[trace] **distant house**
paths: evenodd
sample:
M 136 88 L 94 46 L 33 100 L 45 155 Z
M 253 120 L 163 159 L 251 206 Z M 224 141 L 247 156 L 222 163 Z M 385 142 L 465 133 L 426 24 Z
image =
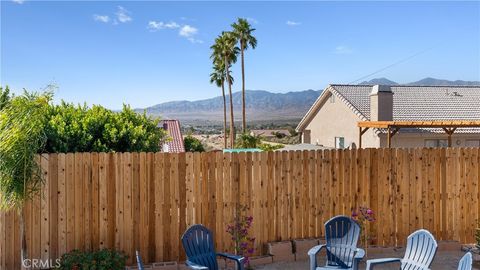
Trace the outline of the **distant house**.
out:
M 185 152 L 184 142 L 183 137 L 181 133 L 180 124 L 178 120 L 162 120 L 159 124 L 160 127 L 167 131 L 167 132 L 169 136 L 169 140 L 165 143 L 163 143 L 162 148 L 162 152 L 171 153 L 181 153 Z
M 273 130 L 267 129 L 261 129 L 259 130 L 251 130 L 251 134 L 255 135 L 256 136 L 261 136 L 267 138 L 273 138 L 279 136 L 285 137 L 290 135 L 290 133 L 288 130 L 284 129 L 277 129 Z
M 301 132 L 302 143 L 306 143 L 338 148 L 354 147 L 358 146 L 359 129 L 357 125 L 358 121 L 423 121 L 446 120 L 480 120 L 480 86 L 407 86 L 397 85 L 393 86 L 379 85 L 346 85 L 334 84 L 328 86 L 314 103 L 298 125 L 296 131 Z M 409 128 L 400 130 L 392 139 L 392 147 L 442 147 L 447 146 L 447 139 L 444 131 L 440 129 Z M 480 147 L 480 128 L 459 128 L 452 136 L 452 147 Z M 386 134 L 382 130 L 370 129 L 363 136 L 362 143 L 363 147 L 385 147 L 387 143 Z

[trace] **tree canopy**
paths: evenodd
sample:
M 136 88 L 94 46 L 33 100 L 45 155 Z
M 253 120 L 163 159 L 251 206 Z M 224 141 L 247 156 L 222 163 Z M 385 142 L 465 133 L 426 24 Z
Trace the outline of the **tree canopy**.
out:
M 166 136 L 166 132 L 158 127 L 158 119 L 152 119 L 147 117 L 145 113 L 139 114 L 134 111 L 128 106 L 124 105 L 123 110 L 119 112 L 115 112 L 107 109 L 101 106 L 95 105 L 91 108 L 85 105 L 81 106 L 63 102 L 59 105 L 53 105 L 49 107 L 47 118 L 46 132 L 47 136 L 46 152 L 138 152 L 142 151 L 149 152 L 155 152 L 160 150 L 160 142 L 164 140 Z

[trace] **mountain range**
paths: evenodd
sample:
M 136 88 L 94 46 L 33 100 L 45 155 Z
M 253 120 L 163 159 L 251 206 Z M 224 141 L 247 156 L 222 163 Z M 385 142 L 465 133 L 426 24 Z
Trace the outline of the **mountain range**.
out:
M 274 93 L 263 90 L 246 90 L 246 104 L 247 118 L 249 122 L 283 122 L 296 123 L 301 119 L 321 93 L 322 90 L 309 90 L 297 91 L 285 93 Z M 221 95 L 213 98 L 195 101 L 174 101 L 162 103 L 143 109 L 135 109 L 139 112 L 146 111 L 148 115 L 160 116 L 164 119 L 178 119 L 184 124 L 196 126 L 215 125 L 220 125 L 223 121 L 223 100 Z M 480 81 L 463 81 L 459 80 L 453 81 L 431 78 L 427 78 L 414 82 L 405 85 L 437 85 L 441 86 L 454 85 L 480 85 Z M 241 92 L 234 92 L 233 96 L 234 112 L 236 121 L 240 121 L 241 113 Z M 398 83 L 385 78 L 376 78 L 369 81 L 365 81 L 359 84 L 366 85 L 382 84 L 387 85 L 398 85 Z M 227 95 L 227 104 L 229 99 Z
M 308 90 L 284 93 L 273 93 L 262 90 L 246 90 L 246 110 L 248 121 L 260 121 L 281 120 L 298 121 L 318 97 L 321 92 L 320 90 Z M 223 98 L 220 96 L 213 98 L 195 101 L 175 101 L 158 104 L 144 109 L 136 109 L 140 111 L 146 110 L 147 114 L 156 116 L 160 116 L 165 119 L 177 119 L 184 123 L 208 125 L 211 124 L 218 124 L 223 122 Z M 235 120 L 240 122 L 241 118 L 241 92 L 235 92 L 233 95 L 233 101 Z M 227 108 L 229 108 L 228 102 L 229 97 L 227 94 Z

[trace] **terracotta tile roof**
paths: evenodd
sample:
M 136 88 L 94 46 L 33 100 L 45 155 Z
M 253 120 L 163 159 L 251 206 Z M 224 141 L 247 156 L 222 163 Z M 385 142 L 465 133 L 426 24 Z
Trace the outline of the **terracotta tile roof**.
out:
M 162 120 L 159 124 L 160 127 L 166 130 L 171 139 L 171 140 L 166 143 L 165 144 L 163 148 L 164 153 L 165 152 L 174 153 L 181 153 L 185 152 L 183 137 L 181 133 L 180 124 L 178 120 Z
M 451 120 L 480 120 L 480 86 L 414 86 L 396 85 L 391 87 L 393 94 L 393 121 Z M 337 97 L 356 113 L 362 121 L 370 121 L 370 95 L 373 85 L 355 85 L 333 84 L 327 87 L 302 120 L 296 130 L 303 130 L 320 108 L 321 100 L 326 98 L 328 91 Z M 480 132 L 479 129 L 474 128 L 472 129 L 458 129 L 458 132 Z M 429 129 L 430 132 L 436 132 L 436 130 Z

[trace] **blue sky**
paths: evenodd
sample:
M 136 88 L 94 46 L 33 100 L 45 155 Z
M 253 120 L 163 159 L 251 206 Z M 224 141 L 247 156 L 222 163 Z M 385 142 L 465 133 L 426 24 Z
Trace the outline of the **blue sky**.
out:
M 172 100 L 193 100 L 220 95 L 220 90 L 209 83 L 211 68 L 209 47 L 216 36 L 239 17 L 248 18 L 256 30 L 258 48 L 246 52 L 246 71 L 247 89 L 259 89 L 282 92 L 324 88 L 328 83 L 348 83 L 391 64 L 414 55 L 418 55 L 368 78 L 385 77 L 398 82 L 411 82 L 428 76 L 446 79 L 480 80 L 480 2 L 230 2 L 181 2 L 85 1 L 73 2 L 21 0 L 1 1 L 1 85 L 8 85 L 18 92 L 23 88 L 38 90 L 53 82 L 59 86 L 55 93 L 57 101 L 61 99 L 76 103 L 99 104 L 115 109 L 121 108 L 123 102 L 137 108 Z M 237 82 L 241 81 L 238 63 L 233 69 Z M 242 84 L 236 83 L 233 90 L 239 91 Z

